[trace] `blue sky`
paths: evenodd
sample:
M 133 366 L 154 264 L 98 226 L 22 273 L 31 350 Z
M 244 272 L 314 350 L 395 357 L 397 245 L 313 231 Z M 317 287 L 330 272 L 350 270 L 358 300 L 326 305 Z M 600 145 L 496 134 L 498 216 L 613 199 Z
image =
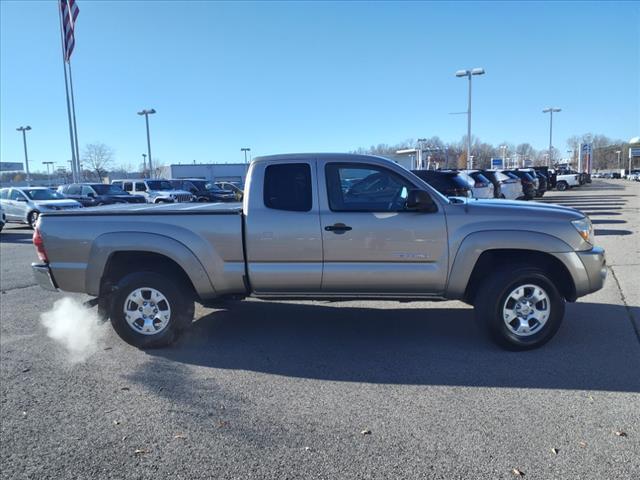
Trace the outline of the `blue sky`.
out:
M 100 141 L 115 149 L 117 163 L 137 166 L 146 147 L 144 120 L 135 113 L 142 108 L 155 108 L 158 113 L 151 117 L 152 154 L 163 163 L 241 161 L 240 147 L 251 147 L 254 155 L 299 151 L 346 151 L 379 143 L 396 143 L 408 138 L 439 136 L 445 141 L 458 140 L 466 133 L 465 115 L 448 115 L 466 108 L 466 81 L 453 76 L 458 68 L 485 67 L 487 74 L 474 80 L 473 135 L 489 142 L 529 142 L 541 150 L 548 142 L 548 118 L 540 111 L 550 104 L 564 109 L 554 119 L 554 145 L 564 151 L 567 136 L 589 132 L 627 139 L 640 133 L 640 4 L 631 2 L 431 3 L 337 2 L 325 3 L 97 1 L 77 0 L 80 8 L 72 62 L 80 144 Z M 62 164 L 70 157 L 56 1 L 1 1 L 0 6 L 0 153 L 2 161 L 23 161 L 22 140 L 15 127 L 28 124 L 34 129 L 28 135 L 31 170 L 43 169 L 42 160 Z

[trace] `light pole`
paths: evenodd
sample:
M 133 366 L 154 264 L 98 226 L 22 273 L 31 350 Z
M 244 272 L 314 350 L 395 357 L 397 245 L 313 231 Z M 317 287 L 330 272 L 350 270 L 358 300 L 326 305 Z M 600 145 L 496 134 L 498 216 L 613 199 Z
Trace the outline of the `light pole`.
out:
M 149 169 L 151 177 L 153 177 L 152 172 L 152 161 L 150 143 L 149 123 L 148 116 L 156 113 L 155 109 L 145 109 L 137 113 L 142 116 L 143 115 L 145 116 L 147 140 L 148 154 Z
M 25 161 L 26 181 L 29 182 L 31 181 L 30 174 L 28 160 L 27 146 L 26 139 L 26 131 L 32 130 L 31 129 L 31 127 L 27 125 L 26 127 L 19 127 L 15 130 L 22 132 L 24 149 Z
M 145 178 L 146 172 L 146 160 L 147 154 L 143 153 L 142 155 L 143 159 L 143 169 L 142 174 L 143 178 Z
M 481 75 L 485 74 L 485 70 L 482 68 L 472 68 L 474 69 L 459 70 L 455 73 L 456 77 L 468 77 L 468 107 L 467 114 L 468 118 L 467 133 L 467 169 L 472 169 L 471 148 L 471 122 L 472 88 L 472 75 Z
M 244 162 L 247 163 L 247 152 L 250 152 L 252 148 L 244 147 L 240 149 L 242 153 L 243 151 L 244 153 Z
M 48 181 L 50 187 L 51 185 L 51 180 L 50 169 L 50 165 L 52 165 L 55 163 L 52 161 L 45 161 L 44 160 L 43 165 L 46 165 L 47 171 Z
M 546 166 L 551 167 L 553 151 L 552 140 L 553 117 L 553 112 L 560 112 L 561 110 L 560 108 L 552 107 L 548 107 L 541 112 L 550 114 L 550 118 L 549 141 L 549 161 L 548 159 L 549 164 Z

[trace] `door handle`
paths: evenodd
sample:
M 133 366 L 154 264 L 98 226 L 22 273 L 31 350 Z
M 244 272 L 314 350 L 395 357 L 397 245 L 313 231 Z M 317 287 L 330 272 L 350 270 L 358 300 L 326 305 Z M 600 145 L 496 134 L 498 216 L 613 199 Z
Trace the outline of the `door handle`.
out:
M 351 230 L 353 228 L 342 223 L 336 223 L 336 224 L 329 226 L 325 226 L 325 230 L 327 231 L 331 231 L 337 234 L 341 234 Z

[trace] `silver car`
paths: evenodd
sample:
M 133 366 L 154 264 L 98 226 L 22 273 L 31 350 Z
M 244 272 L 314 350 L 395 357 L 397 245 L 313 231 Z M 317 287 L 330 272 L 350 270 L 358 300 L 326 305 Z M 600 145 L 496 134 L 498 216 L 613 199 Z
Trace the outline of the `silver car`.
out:
M 44 187 L 21 187 L 17 188 L 5 188 L 0 190 L 0 202 L 4 211 L 7 222 L 11 222 L 27 224 L 33 228 L 35 225 L 40 213 L 62 210 L 75 209 L 83 207 L 80 203 L 74 200 L 68 199 L 63 195 L 48 188 Z

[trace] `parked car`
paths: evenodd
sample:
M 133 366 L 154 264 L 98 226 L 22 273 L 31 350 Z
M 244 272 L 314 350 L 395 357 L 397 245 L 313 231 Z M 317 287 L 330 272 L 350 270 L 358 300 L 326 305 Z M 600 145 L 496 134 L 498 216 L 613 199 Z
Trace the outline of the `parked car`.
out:
M 244 191 L 241 185 L 231 182 L 223 181 L 215 182 L 215 185 L 224 190 L 230 190 L 234 192 L 237 201 L 242 201 L 244 195 Z
M 127 179 L 123 180 L 113 180 L 111 184 L 119 187 L 130 194 L 144 197 L 147 203 L 168 203 L 191 202 L 194 198 L 190 192 L 175 189 L 168 180 L 154 179 Z
M 414 174 L 426 182 L 439 192 L 448 197 L 472 197 L 472 188 L 466 176 L 462 176 L 458 171 L 446 170 L 412 170 Z
M 85 207 L 100 206 L 121 203 L 145 203 L 145 199 L 141 196 L 132 195 L 122 190 L 119 186 L 114 184 L 88 183 L 78 183 L 74 184 L 69 184 L 58 187 L 57 191 L 67 197 L 75 200 L 79 202 Z
M 548 180 L 546 176 L 540 171 L 533 169 L 527 169 L 528 173 L 532 176 L 536 177 L 538 181 L 535 197 L 539 198 L 543 196 L 548 189 Z
M 496 170 L 485 170 L 482 174 L 494 184 L 494 197 L 499 198 L 513 200 L 521 198 L 523 194 L 521 180 L 515 176 L 511 176 Z
M 450 200 L 401 166 L 380 157 L 343 154 L 296 154 L 254 158 L 248 173 L 249 192 L 243 204 L 168 205 L 159 216 L 153 206 L 126 206 L 43 214 L 32 239 L 40 262 L 31 267 L 42 288 L 88 293 L 123 340 L 141 349 L 169 345 L 192 324 L 196 301 L 211 307 L 226 299 L 259 298 L 272 300 L 317 299 L 462 300 L 474 306 L 476 316 L 497 343 L 511 350 L 531 349 L 548 342 L 559 329 L 566 303 L 602 288 L 607 272 L 604 250 L 595 246 L 591 222 L 581 211 L 556 205 L 461 198 Z M 343 178 L 356 180 L 344 191 Z M 571 327 L 564 331 L 564 339 L 570 344 Z
M 13 187 L 0 189 L 0 202 L 5 212 L 6 222 L 11 222 L 27 224 L 33 228 L 37 222 L 38 218 L 41 213 L 61 210 L 70 210 L 83 207 L 80 203 L 74 200 L 65 198 L 65 196 L 46 187 Z
M 518 199 L 528 200 L 532 200 L 535 196 L 536 190 L 536 180 L 533 179 L 529 173 L 523 171 L 515 170 L 503 170 L 502 173 L 513 176 L 520 179 L 522 187 L 522 191 L 521 195 Z
M 481 171 L 475 170 L 465 170 L 463 173 L 467 174 L 472 182 L 472 194 L 473 198 L 495 198 L 495 189 L 494 185 Z
M 0 204 L 0 233 L 2 230 L 6 222 L 6 217 L 1 202 Z
M 553 190 L 556 186 L 556 175 L 553 169 L 550 169 L 546 166 L 534 166 L 532 169 L 543 174 L 547 181 L 547 190 Z
M 199 179 L 174 179 L 169 181 L 174 188 L 190 192 L 194 197 L 195 201 L 202 202 L 227 202 L 236 201 L 236 197 L 233 191 L 221 189 L 214 184 L 205 180 Z
M 570 188 L 580 186 L 579 173 L 572 170 L 564 169 L 560 169 L 556 171 L 556 189 L 559 191 L 564 191 Z

